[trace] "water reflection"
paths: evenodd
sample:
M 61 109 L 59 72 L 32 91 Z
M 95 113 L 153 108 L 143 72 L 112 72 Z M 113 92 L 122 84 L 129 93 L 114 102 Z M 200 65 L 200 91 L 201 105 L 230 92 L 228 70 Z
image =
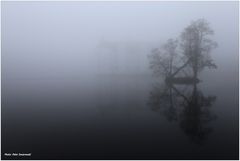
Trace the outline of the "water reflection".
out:
M 197 83 L 191 84 L 177 85 L 165 83 L 158 83 L 160 82 L 154 84 L 150 93 L 149 97 L 148 104 L 154 112 L 158 112 L 165 117 L 168 121 L 173 122 L 178 122 L 179 126 L 184 132 L 194 143 L 199 144 L 203 144 L 209 133 L 211 133 L 213 129 L 210 125 L 211 121 L 216 119 L 216 115 L 210 109 L 216 100 L 216 96 L 204 96 L 203 92 L 198 89 Z

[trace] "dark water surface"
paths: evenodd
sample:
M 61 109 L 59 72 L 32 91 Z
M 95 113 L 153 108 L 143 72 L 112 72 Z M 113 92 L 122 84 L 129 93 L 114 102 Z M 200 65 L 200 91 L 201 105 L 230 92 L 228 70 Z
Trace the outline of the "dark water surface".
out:
M 167 87 L 161 79 L 154 78 L 150 75 L 96 75 L 70 79 L 62 78 L 11 78 L 6 76 L 2 81 L 2 153 L 31 153 L 31 157 L 14 157 L 18 159 L 238 159 L 238 83 L 238 79 L 228 78 L 226 85 L 226 79 L 216 81 L 213 77 L 209 77 L 197 85 L 176 85 L 172 88 Z M 3 160 L 15 158 L 2 155 Z
M 239 79 L 239 5 L 238 1 L 226 2 L 176 2 L 158 1 L 125 2 L 121 1 L 111 2 L 77 2 L 69 1 L 53 2 L 47 1 L 23 2 L 1 2 L 1 20 L 2 24 L 1 33 L 1 79 L 1 149 L 2 159 L 104 159 L 197 159 L 238 159 L 239 155 Z M 179 39 L 179 46 L 175 49 L 177 54 L 173 66 L 181 67 L 185 61 L 181 59 L 184 54 L 181 47 L 182 43 L 180 35 L 191 22 L 202 18 L 206 19 L 215 34 L 207 36 L 205 42 L 212 40 L 218 42 L 218 47 L 202 57 L 213 61 L 218 67 L 214 70 L 204 69 L 199 76 L 201 82 L 197 84 L 179 85 L 168 85 L 164 83 L 163 78 L 156 78 L 151 75 L 149 56 L 155 47 L 160 49 L 169 38 Z M 13 153 L 30 154 L 32 156 L 6 156 Z M 186 74 L 191 76 L 188 70 L 184 68 Z M 179 72 L 177 76 L 185 74 Z

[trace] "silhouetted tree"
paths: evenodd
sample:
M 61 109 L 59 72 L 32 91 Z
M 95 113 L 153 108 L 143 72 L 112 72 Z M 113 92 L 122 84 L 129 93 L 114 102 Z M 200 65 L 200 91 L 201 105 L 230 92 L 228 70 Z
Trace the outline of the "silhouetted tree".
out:
M 150 63 L 150 68 L 153 69 L 154 75 L 158 75 L 156 76 L 162 75 L 169 76 L 171 75 L 174 68 L 176 68 L 175 64 L 177 63 L 175 61 L 177 56 L 176 49 L 178 45 L 178 44 L 177 40 L 170 39 L 159 49 L 157 48 L 153 50 L 151 55 L 149 55 Z
M 193 78 L 197 78 L 199 71 L 203 70 L 206 67 L 213 68 L 218 67 L 214 64 L 212 59 L 210 55 L 211 50 L 215 48 L 217 45 L 217 43 L 210 39 L 210 36 L 214 34 L 213 30 L 210 28 L 209 24 L 206 20 L 202 19 L 198 19 L 200 20 L 193 21 L 189 26 L 185 28 L 181 35 L 181 47 L 183 51 L 183 55 L 189 60 L 189 63 L 192 68 L 193 72 Z
M 180 37 L 180 42 L 171 39 L 165 44 L 160 48 L 154 49 L 151 55 L 149 55 L 150 61 L 150 68 L 153 69 L 154 74 L 158 76 L 163 75 L 170 80 L 174 78 L 180 71 L 184 72 L 184 69 L 188 66 L 190 66 L 193 74 L 192 77 L 195 80 L 197 80 L 198 73 L 206 67 L 210 68 L 214 68 L 218 67 L 213 63 L 210 53 L 216 46 L 217 48 L 217 43 L 209 38 L 214 34 L 213 30 L 210 27 L 207 21 L 203 19 L 198 19 L 200 20 L 193 21 L 190 25 L 185 28 Z M 189 75 L 189 72 L 185 73 L 185 75 Z
M 157 111 L 164 115 L 170 121 L 177 121 L 185 133 L 187 135 L 196 142 L 199 143 L 206 138 L 207 134 L 211 132 L 211 127 L 207 127 L 207 123 L 216 118 L 215 115 L 211 114 L 209 109 L 217 97 L 212 96 L 206 97 L 197 88 L 198 78 L 198 73 L 206 67 L 210 68 L 214 68 L 218 67 L 213 62 L 210 53 L 218 44 L 209 38 L 214 33 L 207 21 L 202 19 L 194 21 L 188 26 L 183 31 L 180 38 L 180 42 L 170 39 L 160 48 L 154 49 L 149 57 L 150 61 L 150 68 L 153 69 L 154 74 L 158 76 L 163 75 L 166 77 L 165 82 L 167 83 L 161 85 L 157 84 L 150 93 L 149 101 L 148 103 L 152 110 Z M 187 87 L 192 87 L 192 91 L 180 90 L 174 84 L 181 84 Z M 181 73 L 185 73 L 186 77 L 175 77 Z M 193 76 L 188 76 L 190 72 Z M 186 72 L 186 69 L 192 70 Z

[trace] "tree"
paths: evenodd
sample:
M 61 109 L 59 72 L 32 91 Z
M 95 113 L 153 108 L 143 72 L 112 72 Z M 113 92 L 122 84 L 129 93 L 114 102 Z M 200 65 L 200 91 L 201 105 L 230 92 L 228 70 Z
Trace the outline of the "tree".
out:
M 177 40 L 170 39 L 159 49 L 157 48 L 153 50 L 151 55 L 149 55 L 150 63 L 150 68 L 153 69 L 154 74 L 158 76 L 161 75 L 170 76 L 172 73 L 174 68 L 176 68 L 175 64 L 177 63 L 175 61 L 177 57 L 176 47 L 177 49 L 178 44 Z
M 192 80 L 197 80 L 198 74 L 201 71 L 206 67 L 210 68 L 214 68 L 218 67 L 214 64 L 210 54 L 212 50 L 217 47 L 217 43 L 209 38 L 214 34 L 213 30 L 210 27 L 208 22 L 202 18 L 198 20 L 194 21 L 188 26 L 184 30 L 181 34 L 179 43 L 177 40 L 169 39 L 161 48 L 157 48 L 153 50 L 151 55 L 149 56 L 150 60 L 150 68 L 153 69 L 154 74 L 158 76 L 161 75 L 165 75 L 166 80 L 171 80 L 176 79 L 176 75 L 180 72 L 184 72 L 184 71 L 188 65 L 192 71 L 192 77 L 191 75 Z M 181 65 L 178 65 L 180 61 Z
M 216 46 L 217 48 L 217 43 L 210 39 L 210 36 L 214 34 L 213 30 L 210 28 L 209 24 L 206 20 L 202 19 L 198 19 L 200 20 L 193 21 L 189 26 L 185 28 L 181 35 L 181 46 L 183 53 L 184 57 L 186 57 L 189 61 L 189 65 L 191 66 L 193 73 L 193 78 L 197 78 L 199 72 L 205 68 L 206 67 L 210 68 L 214 68 L 218 67 L 213 63 L 212 57 L 211 59 L 210 53 Z

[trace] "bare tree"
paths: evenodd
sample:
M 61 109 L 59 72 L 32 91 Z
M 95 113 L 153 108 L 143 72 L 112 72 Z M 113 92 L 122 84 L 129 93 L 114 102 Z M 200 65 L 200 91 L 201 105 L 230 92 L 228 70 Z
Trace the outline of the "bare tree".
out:
M 193 21 L 189 26 L 185 28 L 181 35 L 181 47 L 183 51 L 183 55 L 187 58 L 189 64 L 192 68 L 193 72 L 193 78 L 197 78 L 199 72 L 205 68 L 206 67 L 210 68 L 214 68 L 218 67 L 213 63 L 212 57 L 211 59 L 210 53 L 216 46 L 217 48 L 217 43 L 210 39 L 210 36 L 214 34 L 213 30 L 210 28 L 209 24 L 206 20 L 202 19 L 198 19 L 200 20 Z
M 153 50 L 151 55 L 149 55 L 150 63 L 150 68 L 153 69 L 154 74 L 158 76 L 161 75 L 170 76 L 172 73 L 174 68 L 176 68 L 175 63 L 176 65 L 175 59 L 176 61 L 177 57 L 176 49 L 178 45 L 178 44 L 177 40 L 169 39 L 166 44 L 165 44 L 159 49 L 157 48 Z
M 203 19 L 198 19 L 200 20 L 193 21 L 190 25 L 185 28 L 180 37 L 180 43 L 176 40 L 170 39 L 160 48 L 154 49 L 151 55 L 149 55 L 150 61 L 150 68 L 153 69 L 154 74 L 158 76 L 163 75 L 166 77 L 166 80 L 170 80 L 177 79 L 175 76 L 181 72 L 185 72 L 186 75 L 189 74 L 184 71 L 188 65 L 192 70 L 192 75 L 190 80 L 197 80 L 198 74 L 201 71 L 206 67 L 210 68 L 214 68 L 218 67 L 214 64 L 210 54 L 212 50 L 217 47 L 217 43 L 215 41 L 211 40 L 210 36 L 214 34 L 213 30 L 210 27 L 208 22 Z M 180 61 L 181 65 L 178 65 Z M 184 80 L 187 78 L 183 79 Z
M 165 81 L 166 83 L 162 86 L 155 86 L 153 90 L 150 93 L 149 101 L 148 103 L 152 110 L 157 111 L 166 116 L 169 121 L 177 121 L 185 133 L 194 141 L 200 144 L 213 129 L 206 124 L 217 117 L 209 111 L 216 98 L 215 96 L 211 96 L 205 97 L 201 91 L 197 90 L 198 77 L 198 73 L 206 67 L 210 68 L 214 68 L 218 67 L 214 64 L 210 54 L 212 50 L 217 46 L 217 43 L 211 40 L 210 36 L 212 36 L 214 32 L 210 27 L 207 21 L 203 19 L 198 20 L 194 21 L 188 26 L 183 31 L 180 38 L 180 42 L 171 39 L 159 49 L 154 49 L 149 57 L 150 59 L 150 66 L 153 70 L 156 76 L 164 75 L 166 77 Z M 185 85 L 187 87 L 191 85 L 193 89 L 189 91 L 179 89 L 175 84 Z M 183 71 L 187 75 L 184 77 L 178 77 Z M 188 76 L 190 72 L 192 76 Z M 187 69 L 191 71 L 184 71 Z

